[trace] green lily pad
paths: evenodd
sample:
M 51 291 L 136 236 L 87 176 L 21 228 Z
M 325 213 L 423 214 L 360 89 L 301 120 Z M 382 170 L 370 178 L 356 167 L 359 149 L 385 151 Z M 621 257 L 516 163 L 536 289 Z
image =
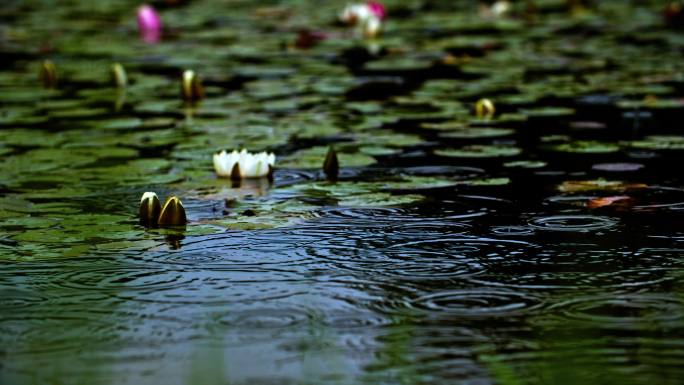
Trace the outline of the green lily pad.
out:
M 459 139 L 473 139 L 486 138 L 501 137 L 511 135 L 515 132 L 513 129 L 486 127 L 467 127 L 469 128 L 458 129 L 447 132 L 440 133 L 440 138 Z
M 337 200 L 337 206 L 360 207 L 371 207 L 394 206 L 407 204 L 416 202 L 424 199 L 424 195 L 413 194 L 399 195 L 395 195 L 388 193 L 378 192 L 380 193 L 369 193 L 353 195 Z
M 509 162 L 504 163 L 504 167 L 511 168 L 520 168 L 533 169 L 545 167 L 547 164 L 546 162 L 537 160 L 522 160 Z
M 684 150 L 684 136 L 655 136 L 647 136 L 645 139 L 628 142 L 626 144 L 633 148 L 651 150 Z
M 311 212 L 319 208 L 294 199 L 290 199 L 283 202 L 272 204 L 250 205 L 242 205 L 230 212 L 229 215 L 222 219 L 209 221 L 208 223 L 233 230 L 254 230 L 290 226 L 294 225 L 308 218 L 312 217 Z M 249 211 L 250 215 L 245 214 Z
M 460 185 L 475 186 L 501 186 L 505 185 L 510 184 L 511 180 L 505 177 L 498 178 L 481 178 L 465 180 L 456 183 Z
M 560 152 L 577 153 L 599 154 L 616 152 L 620 150 L 620 146 L 615 143 L 592 141 L 575 141 L 575 142 L 559 144 L 551 146 L 550 149 Z
M 468 158 L 485 158 L 508 157 L 519 155 L 522 151 L 520 148 L 512 146 L 490 145 L 470 145 L 472 146 L 467 146 L 457 149 L 443 149 L 435 150 L 436 155 L 447 157 Z
M 318 146 L 298 151 L 278 162 L 278 167 L 285 168 L 302 168 L 306 169 L 321 168 L 328 150 L 328 146 Z M 358 167 L 367 166 L 375 163 L 376 161 L 374 157 L 360 153 L 349 153 L 341 152 L 340 148 L 336 148 L 340 167 Z
M 575 112 L 575 110 L 571 108 L 561 107 L 539 107 L 541 108 L 527 109 L 521 109 L 520 113 L 528 116 L 529 117 L 560 117 L 573 115 Z
M 458 181 L 446 178 L 429 176 L 399 176 L 389 180 L 357 182 L 346 181 L 334 182 L 315 182 L 291 186 L 286 189 L 314 196 L 326 196 L 343 199 L 353 195 L 370 194 L 381 192 L 387 192 L 391 190 L 422 190 L 452 186 L 458 184 Z
M 421 124 L 421 127 L 426 129 L 444 131 L 459 130 L 463 130 L 469 128 L 465 122 L 457 121 L 448 121 L 446 122 L 434 123 L 426 122 Z

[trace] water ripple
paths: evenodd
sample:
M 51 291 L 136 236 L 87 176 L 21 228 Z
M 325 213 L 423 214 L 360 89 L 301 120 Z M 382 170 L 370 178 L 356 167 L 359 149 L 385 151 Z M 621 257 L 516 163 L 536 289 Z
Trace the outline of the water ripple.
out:
M 451 315 L 462 317 L 506 317 L 526 315 L 533 313 L 542 307 L 544 301 L 529 294 L 498 288 L 483 288 L 481 289 L 468 289 L 441 291 L 416 298 L 412 303 L 416 308 L 431 312 L 445 312 Z
M 553 304 L 548 310 L 553 311 L 565 318 L 574 320 L 590 322 L 595 325 L 602 325 L 607 328 L 641 329 L 644 323 L 654 323 L 662 325 L 669 324 L 679 326 L 684 318 L 684 300 L 675 295 L 662 293 L 637 293 L 633 294 L 616 294 L 586 295 Z
M 575 232 L 587 232 L 596 230 L 609 229 L 614 227 L 618 224 L 618 220 L 613 218 L 600 216 L 582 215 L 559 215 L 557 216 L 552 216 L 536 218 L 530 220 L 529 225 L 537 229 L 552 231 Z

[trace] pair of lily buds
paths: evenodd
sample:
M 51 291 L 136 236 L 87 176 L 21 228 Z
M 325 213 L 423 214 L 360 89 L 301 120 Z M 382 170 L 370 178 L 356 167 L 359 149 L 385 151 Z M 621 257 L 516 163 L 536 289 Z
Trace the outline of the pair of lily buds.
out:
M 46 60 L 41 63 L 39 74 L 39 78 L 45 88 L 56 88 L 58 83 L 58 78 L 57 69 L 54 63 L 50 60 Z M 126 87 L 128 83 L 126 71 L 120 63 L 116 63 L 112 65 L 110 72 L 112 81 L 115 86 L 121 88 Z
M 41 63 L 39 74 L 39 78 L 45 88 L 51 89 L 52 88 L 56 88 L 58 83 L 58 77 L 56 65 L 51 60 L 46 60 Z M 111 68 L 110 71 L 112 82 L 116 87 L 123 88 L 127 86 L 128 82 L 126 71 L 120 63 L 114 63 Z
M 140 203 L 139 212 L 140 223 L 145 226 L 150 227 L 161 226 L 159 227 L 176 226 L 184 226 L 187 222 L 186 214 L 182 203 L 179 198 L 172 196 L 167 199 L 163 206 L 160 203 L 160 201 L 155 192 L 144 192 Z
M 204 92 L 201 80 L 195 72 L 191 70 L 185 70 L 182 75 L 181 82 L 181 95 L 184 100 L 192 102 L 202 99 L 204 96 Z M 127 76 L 125 69 L 119 62 L 112 65 L 111 72 L 112 82 L 116 87 L 121 88 L 126 87 L 128 83 Z
M 201 80 L 195 72 L 191 70 L 185 70 L 182 75 L 181 82 L 181 95 L 184 100 L 189 101 L 196 101 L 202 99 L 204 96 L 204 92 Z M 119 63 L 112 64 L 111 71 L 112 83 L 119 88 L 123 88 L 127 86 L 128 82 L 127 75 L 124 67 Z

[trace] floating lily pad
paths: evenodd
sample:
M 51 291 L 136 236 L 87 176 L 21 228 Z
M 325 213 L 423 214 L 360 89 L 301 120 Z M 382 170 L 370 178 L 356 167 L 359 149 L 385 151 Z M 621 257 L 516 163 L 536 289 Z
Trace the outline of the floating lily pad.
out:
M 550 147 L 552 150 L 560 152 L 577 153 L 600 154 L 618 152 L 620 148 L 619 144 L 612 143 L 593 141 L 575 141 L 575 142 L 559 144 Z
M 325 195 L 337 198 L 344 198 L 354 195 L 383 192 L 393 190 L 397 191 L 402 190 L 423 190 L 458 185 L 458 181 L 452 179 L 429 176 L 399 176 L 388 180 L 357 182 L 317 182 L 295 185 L 286 189 L 320 196 Z
M 372 144 L 377 146 L 400 147 L 415 146 L 424 143 L 423 139 L 417 135 L 398 133 L 388 130 L 372 130 L 374 131 L 359 133 L 357 137 L 357 142 L 364 144 Z
M 326 155 L 328 151 L 328 147 L 324 146 L 318 146 L 296 152 L 290 156 L 278 162 L 278 166 L 284 168 L 321 168 Z M 375 158 L 361 153 L 348 153 L 342 152 L 338 149 L 338 159 L 341 167 L 358 167 L 370 165 L 376 162 Z
M 644 108 L 645 109 L 679 109 L 684 107 L 684 101 L 680 99 L 654 98 L 649 99 L 639 100 L 626 100 L 617 102 L 618 107 L 629 110 Z M 643 93 L 647 90 L 637 89 L 637 93 Z M 651 95 L 655 94 L 654 92 L 650 92 Z M 666 92 L 672 90 L 665 89 Z
M 434 123 L 426 122 L 421 124 L 421 127 L 427 129 L 444 131 L 459 130 L 468 129 L 467 123 L 459 121 L 448 121 L 446 122 Z
M 510 184 L 511 180 L 505 177 L 499 178 L 479 178 L 459 181 L 456 183 L 460 185 L 473 186 L 501 186 L 505 185 Z
M 288 226 L 292 226 L 300 222 L 306 218 L 312 218 L 311 212 L 319 207 L 303 203 L 295 199 L 291 199 L 275 204 L 265 204 L 249 206 L 241 206 L 233 210 L 226 216 L 222 219 L 209 221 L 208 223 L 234 230 L 254 230 Z
M 422 200 L 426 197 L 416 194 L 396 195 L 380 192 L 378 193 L 369 193 L 353 195 L 337 200 L 337 206 L 360 207 L 371 207 L 394 206 L 407 204 Z
M 504 163 L 504 167 L 511 168 L 520 168 L 533 169 L 545 167 L 547 164 L 546 162 L 537 160 L 522 160 L 509 162 Z
M 635 141 L 627 142 L 628 145 L 633 148 L 652 150 L 684 150 L 684 136 L 655 136 L 648 136 L 644 139 Z
M 484 158 L 507 157 L 515 156 L 519 155 L 522 151 L 520 148 L 512 146 L 494 145 L 474 145 L 470 146 L 466 146 L 458 149 L 445 149 L 435 150 L 436 155 L 448 157 L 467 158 Z
M 360 152 L 367 155 L 372 156 L 383 156 L 394 155 L 400 153 L 401 151 L 400 149 L 381 146 L 364 146 L 360 148 Z
M 441 138 L 458 139 L 469 139 L 488 138 L 508 136 L 514 133 L 513 129 L 486 127 L 467 127 L 469 128 L 458 129 L 443 133 L 439 135 Z
M 592 169 L 600 171 L 613 172 L 624 172 L 637 171 L 645 167 L 642 163 L 601 163 L 599 164 L 592 165 Z

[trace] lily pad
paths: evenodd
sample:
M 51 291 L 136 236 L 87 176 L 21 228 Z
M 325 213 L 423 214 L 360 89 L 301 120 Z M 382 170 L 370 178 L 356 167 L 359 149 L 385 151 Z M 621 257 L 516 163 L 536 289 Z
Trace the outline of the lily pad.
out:
M 441 138 L 456 139 L 472 139 L 487 138 L 502 137 L 512 135 L 515 131 L 512 129 L 489 127 L 467 127 L 469 128 L 458 129 L 443 133 L 439 135 Z
M 662 135 L 658 136 L 655 135 L 651 136 L 647 136 L 646 139 L 627 142 L 628 145 L 633 148 L 651 150 L 684 150 L 684 136 L 668 136 Z
M 618 152 L 621 148 L 618 144 L 605 142 L 591 141 L 574 141 L 576 142 L 566 143 L 550 146 L 553 151 L 572 153 L 579 153 L 598 154 Z
M 522 151 L 520 148 L 512 146 L 494 145 L 470 145 L 472 146 L 467 146 L 457 149 L 443 149 L 435 150 L 436 155 L 447 157 L 466 158 L 485 158 L 510 157 L 519 155 Z
M 298 151 L 278 162 L 278 167 L 287 168 L 301 168 L 306 169 L 321 168 L 328 150 L 328 146 L 318 146 Z M 376 159 L 363 153 L 352 153 L 342 152 L 338 147 L 337 152 L 339 163 L 341 167 L 358 167 L 367 166 L 375 163 Z
M 369 193 L 353 195 L 337 200 L 337 206 L 360 207 L 371 207 L 394 206 L 407 204 L 422 200 L 426 197 L 422 195 L 415 194 L 397 195 L 381 192 L 377 193 Z
M 517 161 L 508 162 L 504 163 L 504 167 L 511 168 L 519 168 L 529 169 L 544 168 L 547 164 L 546 162 L 537 160 L 521 160 Z

